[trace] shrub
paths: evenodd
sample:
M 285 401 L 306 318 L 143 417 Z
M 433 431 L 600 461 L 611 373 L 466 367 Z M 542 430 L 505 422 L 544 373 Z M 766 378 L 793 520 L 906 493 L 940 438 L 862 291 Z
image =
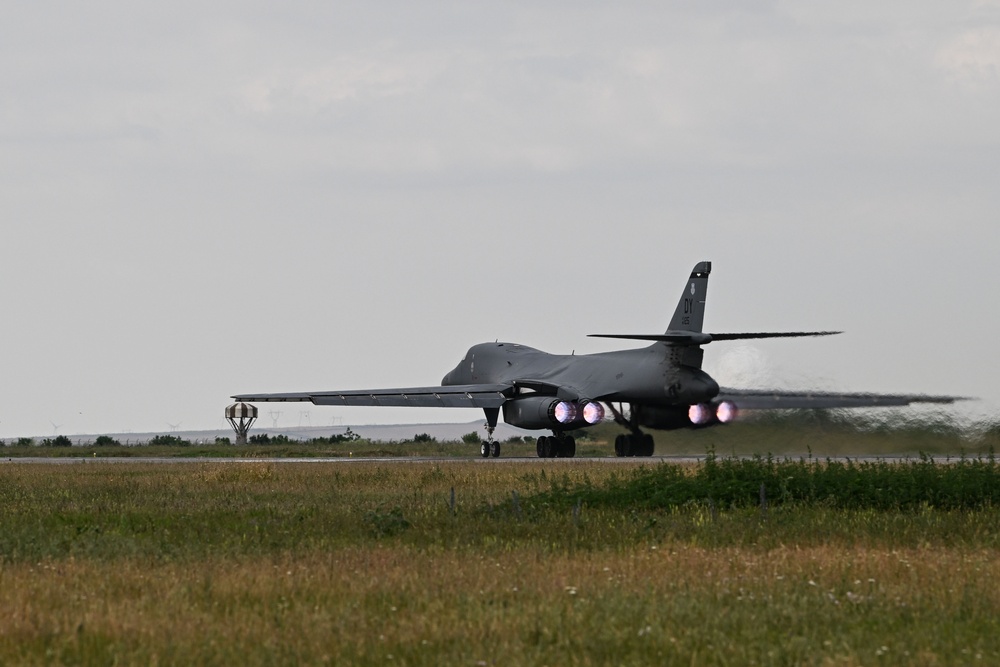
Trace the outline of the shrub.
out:
M 339 434 L 331 435 L 328 441 L 331 444 L 336 444 L 356 441 L 360 439 L 359 435 L 355 433 L 348 427 L 344 434 Z
M 155 437 L 148 441 L 147 445 L 168 446 L 180 446 L 182 447 L 191 445 L 190 441 L 184 440 L 176 436 L 167 434 L 155 436 Z
M 476 432 L 471 432 L 462 436 L 461 439 L 465 444 L 478 444 L 482 441 L 480 435 Z
M 272 437 L 266 433 L 262 433 L 249 437 L 249 444 L 290 444 L 292 441 L 287 435 L 279 434 Z
M 230 445 L 231 441 L 229 437 L 225 437 L 217 436 L 215 439 L 215 445 Z
M 426 433 L 422 433 L 420 434 L 415 434 L 413 441 L 415 443 L 430 443 L 437 442 L 436 438 L 433 437 Z
M 35 444 L 33 439 L 29 437 L 22 437 L 17 439 L 16 444 L 19 446 L 34 446 Z
M 93 445 L 96 446 L 120 446 L 121 442 L 107 435 L 100 435 L 94 440 Z
M 47 438 L 42 441 L 42 446 L 49 447 L 69 447 L 73 445 L 71 441 L 66 435 L 60 435 L 51 439 Z

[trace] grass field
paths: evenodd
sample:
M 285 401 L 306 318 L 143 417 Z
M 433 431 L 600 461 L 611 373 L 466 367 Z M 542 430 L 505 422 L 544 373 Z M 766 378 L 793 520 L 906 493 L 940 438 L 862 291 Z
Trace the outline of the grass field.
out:
M 1000 660 L 1000 515 L 990 502 L 947 510 L 926 502 L 908 509 L 839 508 L 821 498 L 760 506 L 697 502 L 616 507 L 616 490 L 638 494 L 666 465 L 592 461 L 502 462 L 246 464 L 107 465 L 96 461 L 59 466 L 7 463 L 0 467 L 0 664 L 403 664 L 407 665 L 786 664 L 997 664 Z M 552 497 L 586 488 L 607 493 L 587 500 Z M 681 470 L 697 478 L 701 467 Z

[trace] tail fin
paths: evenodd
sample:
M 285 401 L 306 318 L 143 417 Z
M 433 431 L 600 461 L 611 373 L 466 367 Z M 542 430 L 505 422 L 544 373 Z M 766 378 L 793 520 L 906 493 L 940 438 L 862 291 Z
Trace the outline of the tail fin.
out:
M 689 283 L 684 290 L 668 327 L 668 331 L 681 331 L 702 332 L 707 291 L 708 278 L 711 271 L 711 262 L 703 261 L 694 266 L 691 274 Z
M 716 341 L 834 335 L 841 332 L 835 331 L 735 333 L 703 333 L 703 326 L 708 280 L 711 269 L 711 262 L 704 261 L 696 264 L 682 294 L 668 328 L 664 334 L 589 334 L 593 337 L 651 341 L 666 344 L 677 349 L 677 362 L 688 367 L 700 368 L 702 360 L 701 346 Z

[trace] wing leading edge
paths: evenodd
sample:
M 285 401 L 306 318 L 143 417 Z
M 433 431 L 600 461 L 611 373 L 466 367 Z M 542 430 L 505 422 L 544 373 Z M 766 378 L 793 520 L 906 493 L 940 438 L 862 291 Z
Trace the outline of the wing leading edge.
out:
M 722 388 L 715 400 L 731 402 L 741 409 L 787 409 L 816 408 L 843 408 L 905 406 L 914 403 L 951 404 L 956 401 L 971 400 L 966 397 L 904 394 L 842 393 L 824 392 L 799 392 L 764 390 L 745 390 Z
M 416 407 L 500 408 L 507 399 L 504 395 L 512 386 L 503 384 L 463 385 L 361 390 L 254 394 L 232 395 L 233 400 L 247 402 L 310 402 L 316 405 Z

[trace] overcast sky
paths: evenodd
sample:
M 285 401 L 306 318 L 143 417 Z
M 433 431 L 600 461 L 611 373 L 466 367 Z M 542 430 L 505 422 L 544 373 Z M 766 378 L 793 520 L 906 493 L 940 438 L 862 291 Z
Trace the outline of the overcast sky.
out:
M 964 394 L 982 397 L 973 410 L 990 416 L 1000 408 L 1000 1 L 880 2 L 462 2 L 142 3 L 97 1 L 88 3 L 16 2 L 0 24 L 0 318 L 0 436 L 38 435 L 219 427 L 231 393 L 435 385 L 473 343 L 501 338 L 559 353 L 604 351 L 622 343 L 584 337 L 595 332 L 656 333 L 665 328 L 690 268 L 699 260 L 714 261 L 705 326 L 710 331 L 844 329 L 838 338 L 711 344 L 705 366 L 723 382 L 803 388 Z M 476 420 L 478 411 L 340 409 L 288 404 L 278 425 L 319 424 Z

